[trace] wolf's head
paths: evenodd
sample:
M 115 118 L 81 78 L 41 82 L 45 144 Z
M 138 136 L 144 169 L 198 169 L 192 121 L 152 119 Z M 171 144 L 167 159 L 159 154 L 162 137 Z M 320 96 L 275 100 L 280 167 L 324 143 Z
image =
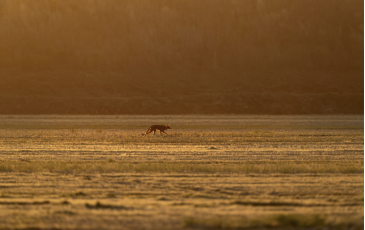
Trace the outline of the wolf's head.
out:
M 170 125 L 166 125 L 166 129 L 171 129 Z

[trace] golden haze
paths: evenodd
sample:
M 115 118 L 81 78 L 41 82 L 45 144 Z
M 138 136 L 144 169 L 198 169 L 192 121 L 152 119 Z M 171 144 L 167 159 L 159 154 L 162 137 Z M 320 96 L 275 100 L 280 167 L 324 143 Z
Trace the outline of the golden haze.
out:
M 1 0 L 0 7 L 0 113 L 35 114 L 39 113 L 78 114 L 136 114 L 225 113 L 275 114 L 342 113 L 363 114 L 363 46 L 364 17 L 362 0 L 336 0 L 302 1 L 281 0 L 271 1 L 246 0 L 180 1 L 158 0 L 149 1 L 115 0 L 82 0 L 74 1 L 52 0 Z

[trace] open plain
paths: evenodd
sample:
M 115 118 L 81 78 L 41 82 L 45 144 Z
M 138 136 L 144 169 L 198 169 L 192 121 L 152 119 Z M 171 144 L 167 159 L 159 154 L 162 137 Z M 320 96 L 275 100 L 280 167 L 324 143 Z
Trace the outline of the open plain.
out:
M 364 229 L 364 119 L 362 115 L 324 116 L 260 116 L 228 115 L 224 116 L 184 115 L 162 116 L 66 116 L 56 115 L 40 116 L 0 115 L 0 229 Z M 170 135 L 142 135 L 151 124 L 170 124 L 173 129 L 166 132 Z

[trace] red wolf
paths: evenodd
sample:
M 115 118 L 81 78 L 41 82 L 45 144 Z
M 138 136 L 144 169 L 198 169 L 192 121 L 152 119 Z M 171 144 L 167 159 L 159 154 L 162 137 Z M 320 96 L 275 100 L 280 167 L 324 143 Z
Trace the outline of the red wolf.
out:
M 142 135 L 146 135 L 152 132 L 154 132 L 155 135 L 156 130 L 160 130 L 160 134 L 163 133 L 167 135 L 168 134 L 163 131 L 170 129 L 171 129 L 170 125 L 152 125 L 146 132 L 146 133 Z

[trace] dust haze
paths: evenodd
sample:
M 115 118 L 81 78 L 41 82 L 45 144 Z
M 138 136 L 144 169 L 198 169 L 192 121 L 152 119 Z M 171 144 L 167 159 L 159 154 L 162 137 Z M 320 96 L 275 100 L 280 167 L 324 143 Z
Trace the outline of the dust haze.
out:
M 363 91 L 364 3 L 360 0 L 336 0 L 302 1 L 280 0 L 273 1 L 255 0 L 170 1 L 166 0 L 143 1 L 91 0 L 65 1 L 59 0 L 1 0 L 0 5 L 0 113 L 7 114 L 227 114 L 363 114 Z

